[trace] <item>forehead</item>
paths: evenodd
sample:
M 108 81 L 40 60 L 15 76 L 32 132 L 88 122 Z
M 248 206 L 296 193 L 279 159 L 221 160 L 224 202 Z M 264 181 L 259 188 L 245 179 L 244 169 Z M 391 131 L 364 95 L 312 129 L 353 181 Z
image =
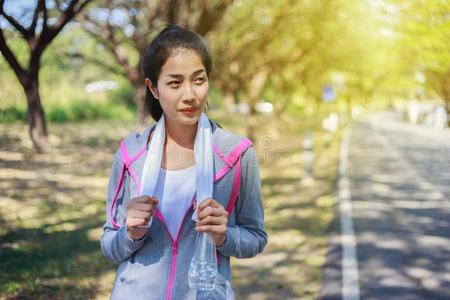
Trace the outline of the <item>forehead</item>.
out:
M 205 69 L 200 57 L 195 51 L 187 49 L 177 49 L 172 53 L 166 61 L 164 65 L 162 66 L 160 76 L 167 76 L 170 74 L 176 74 L 185 76 L 189 76 L 199 69 Z

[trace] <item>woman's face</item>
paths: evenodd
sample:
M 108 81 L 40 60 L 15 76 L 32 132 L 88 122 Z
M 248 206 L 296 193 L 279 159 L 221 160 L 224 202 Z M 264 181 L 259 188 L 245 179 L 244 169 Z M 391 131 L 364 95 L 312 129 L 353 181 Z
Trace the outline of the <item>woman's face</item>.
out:
M 156 88 L 152 86 L 151 82 L 147 77 L 145 80 L 146 84 L 150 89 L 153 94 L 159 101 L 164 113 L 167 122 L 175 122 L 180 125 L 192 125 L 197 123 L 201 114 L 204 110 L 207 99 L 209 84 L 205 68 L 199 56 L 195 51 L 187 49 L 176 49 L 161 68 Z

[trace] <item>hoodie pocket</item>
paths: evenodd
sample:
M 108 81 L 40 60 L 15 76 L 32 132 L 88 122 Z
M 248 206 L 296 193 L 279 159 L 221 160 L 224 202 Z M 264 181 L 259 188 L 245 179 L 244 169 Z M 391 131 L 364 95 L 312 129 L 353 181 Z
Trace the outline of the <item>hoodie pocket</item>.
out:
M 119 278 L 121 283 L 130 283 L 137 282 L 142 279 L 141 277 L 146 275 L 154 273 L 153 275 L 162 273 L 158 270 L 163 267 L 162 259 L 163 257 L 163 249 L 155 247 L 156 245 L 147 241 L 142 248 L 133 253 L 131 257 L 127 260 L 124 269 Z

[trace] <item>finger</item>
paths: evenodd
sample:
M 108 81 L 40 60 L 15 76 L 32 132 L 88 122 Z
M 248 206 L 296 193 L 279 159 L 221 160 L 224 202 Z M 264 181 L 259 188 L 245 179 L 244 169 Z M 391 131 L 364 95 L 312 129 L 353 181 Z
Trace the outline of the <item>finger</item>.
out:
M 228 214 L 225 209 L 221 208 L 217 208 L 207 207 L 198 214 L 199 218 L 200 219 L 201 219 L 207 216 L 224 216 L 228 217 Z
M 144 195 L 140 196 L 133 198 L 133 202 L 134 201 L 137 203 L 147 203 L 151 204 L 151 202 L 153 198 L 153 197 L 147 195 Z
M 152 197 L 151 203 L 150 204 L 154 206 L 158 205 L 159 204 L 159 200 L 155 197 Z
M 211 205 L 212 200 L 213 199 L 209 198 L 205 200 L 199 204 L 197 208 L 198 212 L 199 212 L 207 207 Z
M 136 218 L 148 219 L 149 218 L 152 216 L 152 213 L 143 211 L 135 210 L 130 210 L 128 213 L 127 217 Z
M 152 196 L 142 195 L 144 196 L 141 196 L 134 198 L 137 204 L 138 203 L 147 203 L 151 205 L 156 206 L 159 202 L 159 201 L 156 197 Z
M 146 219 L 142 218 L 136 218 L 130 217 L 132 218 L 127 218 L 127 220 L 126 222 L 128 227 L 135 227 L 145 225 L 147 225 L 148 221 Z
M 153 210 L 153 206 L 151 204 L 145 203 L 136 203 L 132 206 L 137 210 L 147 212 L 152 212 Z
M 211 198 L 208 198 L 199 205 L 198 210 L 200 212 L 206 208 L 206 207 L 211 206 L 211 207 L 216 208 L 222 207 L 217 201 Z
M 210 225 L 222 225 L 227 223 L 227 219 L 222 216 L 218 217 L 212 216 L 206 216 L 206 217 L 200 220 L 197 224 L 197 226 Z
M 205 232 L 213 234 L 224 234 L 226 231 L 226 226 L 224 225 L 205 225 L 201 226 L 197 226 L 195 229 L 199 232 Z

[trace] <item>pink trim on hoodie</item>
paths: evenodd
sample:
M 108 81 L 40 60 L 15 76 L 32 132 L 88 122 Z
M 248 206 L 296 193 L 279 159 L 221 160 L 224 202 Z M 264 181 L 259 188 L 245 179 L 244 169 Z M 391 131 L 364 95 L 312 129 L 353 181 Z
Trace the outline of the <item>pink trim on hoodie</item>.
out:
M 122 164 L 121 174 L 115 192 L 111 206 L 110 211 L 110 221 L 114 228 L 116 228 L 116 229 L 120 227 L 120 225 L 115 222 L 114 219 L 113 215 L 114 211 L 114 206 L 116 202 L 117 198 L 123 183 L 124 177 L 126 171 L 126 167 L 125 164 Z
M 240 185 L 240 174 L 241 176 L 240 168 L 241 170 L 240 163 L 240 159 L 238 159 L 235 170 L 232 191 L 226 210 L 230 215 L 232 210 L 233 210 L 236 203 L 239 191 Z
M 170 300 L 172 297 L 172 293 L 175 273 L 176 271 L 176 266 L 178 251 L 178 244 L 180 237 L 182 228 L 186 218 L 192 206 L 190 206 L 185 213 L 179 228 L 175 240 L 172 236 L 167 226 L 166 220 L 161 212 L 157 209 L 155 209 L 155 216 L 160 220 L 164 227 L 169 237 L 172 244 L 172 260 L 170 270 L 169 280 L 167 286 L 167 290 L 165 299 Z M 191 202 L 194 203 L 195 199 L 195 195 Z
M 232 192 L 228 201 L 227 212 L 230 213 L 234 207 L 237 199 L 240 183 L 240 155 L 253 143 L 249 140 L 244 138 L 240 143 L 226 158 L 214 144 L 214 150 L 227 165 L 217 173 L 214 175 L 214 181 L 216 181 L 223 177 L 233 166 L 236 162 L 236 166 L 233 183 Z M 129 155 L 126 149 L 124 141 L 121 141 L 120 146 L 123 162 L 121 174 L 110 211 L 110 218 L 111 222 L 115 228 L 121 227 L 114 222 L 113 215 L 114 206 L 120 189 L 123 183 L 123 178 L 127 169 L 135 182 L 138 191 L 140 191 L 140 181 L 137 175 L 131 167 L 131 164 L 147 151 L 147 145 L 132 158 Z M 170 300 L 172 297 L 172 292 L 175 274 L 178 251 L 178 244 L 182 228 L 186 218 L 191 208 L 191 206 L 186 211 L 177 233 L 176 239 L 174 240 L 167 226 L 166 220 L 161 212 L 157 209 L 155 209 L 155 215 L 162 223 L 169 237 L 172 244 L 172 259 L 168 284 L 167 287 L 167 291 L 165 299 Z M 192 201 L 192 204 L 195 200 L 195 195 Z
M 233 150 L 226 158 L 223 153 L 214 145 L 214 150 L 226 165 L 225 167 L 224 167 L 215 174 L 214 179 L 216 181 L 220 179 L 230 170 L 240 157 L 241 154 L 249 147 L 253 144 L 249 139 L 243 139 Z
M 138 190 L 140 190 L 140 182 L 137 175 L 131 167 L 131 164 L 139 158 L 146 151 L 146 147 L 143 147 L 134 157 L 130 157 L 126 148 L 124 141 L 122 140 L 120 143 L 121 156 L 122 160 L 122 166 L 121 173 L 118 184 L 117 184 L 110 210 L 110 221 L 114 228 L 120 228 L 120 225 L 115 222 L 113 215 L 114 210 L 114 206 L 117 200 L 118 195 L 123 184 L 124 178 L 126 171 L 128 171 L 132 177 L 136 185 Z

